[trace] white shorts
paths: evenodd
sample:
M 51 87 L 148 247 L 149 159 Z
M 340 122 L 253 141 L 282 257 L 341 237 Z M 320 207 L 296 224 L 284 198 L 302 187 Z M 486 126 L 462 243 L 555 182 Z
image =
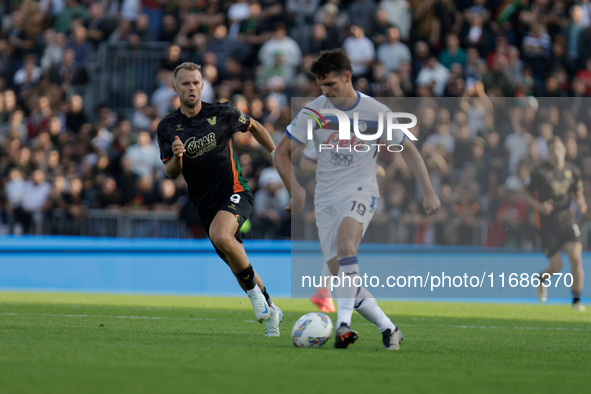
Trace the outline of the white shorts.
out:
M 348 196 L 341 200 L 328 204 L 324 204 L 315 206 L 315 213 L 321 249 L 326 262 L 337 256 L 337 236 L 339 227 L 342 221 L 346 217 L 351 217 L 363 225 L 362 238 L 373 217 L 379 197 L 367 195 L 353 195 Z

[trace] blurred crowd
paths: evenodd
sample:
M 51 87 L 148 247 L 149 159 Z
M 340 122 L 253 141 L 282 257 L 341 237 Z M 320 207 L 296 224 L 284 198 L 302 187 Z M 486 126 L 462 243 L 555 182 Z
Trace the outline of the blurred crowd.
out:
M 160 119 L 179 105 L 171 88 L 173 67 L 186 60 L 201 63 L 204 79 L 203 101 L 229 101 L 258 120 L 279 140 L 291 119 L 290 97 L 315 97 L 320 93 L 307 68 L 320 51 L 341 46 L 351 57 L 355 89 L 377 97 L 442 97 L 457 103 L 450 108 L 436 104 L 421 106 L 419 145 L 446 208 L 438 216 L 426 217 L 421 211 L 417 189 L 405 165 L 395 156 L 384 160 L 385 178 L 382 205 L 375 222 L 396 221 L 407 227 L 400 241 L 456 244 L 477 243 L 472 234 L 476 225 L 486 228 L 486 243 L 495 246 L 520 246 L 532 242 L 530 214 L 517 193 L 531 166 L 546 158 L 545 143 L 553 134 L 564 138 L 570 159 L 581 167 L 587 185 L 591 179 L 588 132 L 591 83 L 591 2 L 559 0 L 236 0 L 6 0 L 0 6 L 0 233 L 51 233 L 57 231 L 52 224 L 52 214 L 58 208 L 72 220 L 81 220 L 89 209 L 174 211 L 188 221 L 196 237 L 204 234 L 191 214 L 183 182 L 165 179 L 154 131 Z M 83 95 L 98 70 L 90 71 L 103 43 L 123 43 L 141 50 L 155 41 L 168 45 L 153 76 L 159 87 L 135 92 L 126 111 L 117 111 L 107 101 L 88 108 Z M 240 163 L 257 201 L 252 219 L 254 236 L 265 238 L 290 237 L 289 216 L 282 210 L 289 198 L 268 157 L 253 138 L 246 134 L 235 137 Z M 501 97 L 525 98 L 510 108 L 496 101 Z M 565 105 L 549 105 L 529 97 L 552 97 Z

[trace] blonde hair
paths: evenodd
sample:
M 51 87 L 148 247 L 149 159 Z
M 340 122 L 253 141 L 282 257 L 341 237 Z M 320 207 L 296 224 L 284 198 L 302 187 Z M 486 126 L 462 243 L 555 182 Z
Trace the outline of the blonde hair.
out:
M 179 71 L 179 70 L 184 69 L 188 71 L 190 71 L 199 70 L 201 73 L 201 65 L 191 62 L 185 62 L 183 63 L 182 63 L 176 67 L 173 73 L 173 78 L 175 85 L 176 83 L 176 78 Z

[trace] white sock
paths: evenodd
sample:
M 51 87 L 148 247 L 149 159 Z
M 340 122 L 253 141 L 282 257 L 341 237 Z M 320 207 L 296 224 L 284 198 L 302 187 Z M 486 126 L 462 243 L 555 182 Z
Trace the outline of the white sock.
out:
M 355 297 L 358 290 L 353 285 L 349 286 L 348 280 L 347 283 L 342 283 L 335 291 L 337 298 L 337 329 L 343 322 L 350 326 L 355 303 Z M 346 278 L 350 278 L 352 283 L 354 283 L 353 279 L 359 275 L 359 266 L 357 256 L 348 256 L 338 259 L 339 265 L 339 271 L 338 275 L 341 279 Z
M 396 326 L 378 305 L 372 294 L 366 288 L 361 288 L 355 300 L 355 309 L 366 319 L 376 325 L 378 329 L 382 332 L 389 328 L 393 331 L 396 329 Z
M 253 287 L 255 288 L 246 291 L 247 294 L 249 298 L 251 298 L 255 295 L 257 294 L 261 294 L 262 296 L 262 293 L 259 287 L 257 286 Z

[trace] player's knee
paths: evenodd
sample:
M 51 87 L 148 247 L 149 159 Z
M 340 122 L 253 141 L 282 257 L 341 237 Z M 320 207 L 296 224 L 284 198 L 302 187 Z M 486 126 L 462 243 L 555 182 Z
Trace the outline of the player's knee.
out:
M 553 272 L 560 272 L 562 268 L 562 263 L 559 259 L 558 261 L 551 261 L 551 263 L 550 265 Z
M 355 244 L 352 240 L 348 239 L 344 239 L 339 242 L 338 243 L 337 248 L 337 252 L 338 256 L 347 256 L 356 255 Z
M 572 256 L 570 259 L 571 266 L 573 270 L 582 268 L 582 259 L 577 256 Z
M 226 253 L 232 245 L 233 239 L 233 235 L 227 234 L 223 232 L 219 231 L 211 234 L 210 235 L 211 240 L 214 245 L 223 252 Z

